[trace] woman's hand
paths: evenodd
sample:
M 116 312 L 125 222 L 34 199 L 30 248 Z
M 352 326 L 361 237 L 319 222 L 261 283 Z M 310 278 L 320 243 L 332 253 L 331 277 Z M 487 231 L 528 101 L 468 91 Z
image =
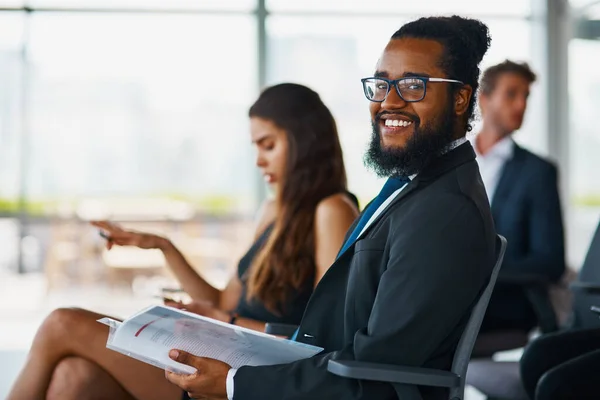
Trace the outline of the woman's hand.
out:
M 101 229 L 107 236 L 106 248 L 110 250 L 113 245 L 124 246 L 134 246 L 143 249 L 149 249 L 162 248 L 167 240 L 159 236 L 152 234 L 133 231 L 123 229 L 117 225 L 106 221 L 96 221 L 91 223 L 91 225 Z
M 169 357 L 178 362 L 196 368 L 197 372 L 187 375 L 178 374 L 173 372 L 165 371 L 167 380 L 189 393 L 190 398 L 197 399 L 202 399 L 206 398 L 213 399 L 227 399 L 226 385 L 226 381 L 228 373 L 231 367 L 226 363 L 213 359 L 195 356 L 181 350 L 170 350 Z
M 192 301 L 191 303 L 185 304 L 181 302 L 169 300 L 165 299 L 164 304 L 168 306 L 184 310 L 203 316 L 224 322 L 229 322 L 231 318 L 230 314 L 224 311 L 217 308 L 211 303 L 207 301 Z

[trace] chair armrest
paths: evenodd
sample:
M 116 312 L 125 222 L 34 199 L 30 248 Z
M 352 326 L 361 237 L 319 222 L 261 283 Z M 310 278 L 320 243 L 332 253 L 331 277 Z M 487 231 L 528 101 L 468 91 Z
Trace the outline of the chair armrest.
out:
M 413 367 L 402 366 L 355 361 L 333 360 L 328 360 L 328 371 L 336 375 L 347 378 L 369 380 L 421 386 L 430 386 L 452 388 L 460 386 L 461 382 L 459 376 L 451 372 L 447 371 Z
M 278 323 L 267 323 L 265 326 L 265 333 L 274 335 L 290 337 L 294 334 L 298 327 L 297 325 Z
M 547 278 L 536 274 L 520 273 L 509 272 L 501 271 L 498 276 L 497 283 L 500 284 L 510 284 L 526 286 L 529 285 L 536 285 L 547 286 L 550 284 L 550 280 Z
M 588 282 L 579 282 L 575 281 L 570 284 L 570 286 L 571 290 L 576 291 L 581 291 L 586 292 L 590 294 L 600 294 L 600 284 L 596 283 Z

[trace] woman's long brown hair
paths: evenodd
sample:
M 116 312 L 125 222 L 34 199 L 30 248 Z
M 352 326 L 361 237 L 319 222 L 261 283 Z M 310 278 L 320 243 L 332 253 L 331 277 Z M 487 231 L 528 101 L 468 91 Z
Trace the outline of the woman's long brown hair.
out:
M 248 112 L 250 117 L 258 117 L 272 122 L 287 133 L 288 151 L 283 186 L 276 201 L 278 206 L 277 218 L 269 238 L 254 260 L 249 271 L 248 284 L 248 300 L 255 298 L 262 302 L 268 310 L 280 315 L 285 311 L 283 306 L 315 276 L 315 245 L 314 222 L 316 208 L 320 201 L 331 195 L 346 191 L 346 177 L 341 147 L 334 118 L 317 93 L 302 85 L 286 83 L 266 88 Z

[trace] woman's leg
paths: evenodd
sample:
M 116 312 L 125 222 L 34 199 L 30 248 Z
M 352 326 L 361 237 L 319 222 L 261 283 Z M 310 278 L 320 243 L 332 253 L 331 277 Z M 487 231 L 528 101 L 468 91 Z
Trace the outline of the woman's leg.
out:
M 74 357 L 69 357 L 60 361 L 54 371 L 48 391 L 46 396 L 46 400 L 100 400 L 104 399 L 121 400 L 135 400 L 114 378 L 101 368 L 95 364 L 82 358 Z
M 577 357 L 581 355 L 600 348 L 600 329 L 587 329 L 585 330 L 576 330 L 559 332 L 545 335 L 540 337 L 529 344 L 525 350 L 520 362 L 520 367 L 523 384 L 530 398 L 534 398 L 537 384 L 541 377 L 547 372 L 553 368 L 569 360 Z
M 175 400 L 181 398 L 181 390 L 167 381 L 162 370 L 135 360 L 105 348 L 108 335 L 108 327 L 95 321 L 103 316 L 89 311 L 77 309 L 59 309 L 49 315 L 39 329 L 33 343 L 24 368 L 17 379 L 9 395 L 8 400 L 37 399 L 45 399 L 56 368 L 63 359 L 70 357 L 81 357 L 96 365 L 107 373 L 125 390 L 135 399 L 152 400 Z M 100 390 L 99 385 L 94 383 L 88 390 Z
M 537 400 L 582 399 L 595 399 L 600 398 L 600 387 L 597 376 L 600 369 L 600 350 L 596 350 L 569 360 L 552 369 L 542 376 L 537 386 L 535 398 Z

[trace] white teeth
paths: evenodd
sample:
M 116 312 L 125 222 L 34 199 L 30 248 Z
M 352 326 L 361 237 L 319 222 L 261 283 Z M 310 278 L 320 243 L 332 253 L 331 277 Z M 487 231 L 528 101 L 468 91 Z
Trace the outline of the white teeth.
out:
M 396 126 L 406 127 L 412 124 L 412 121 L 398 120 L 385 119 L 385 126 L 398 127 Z

